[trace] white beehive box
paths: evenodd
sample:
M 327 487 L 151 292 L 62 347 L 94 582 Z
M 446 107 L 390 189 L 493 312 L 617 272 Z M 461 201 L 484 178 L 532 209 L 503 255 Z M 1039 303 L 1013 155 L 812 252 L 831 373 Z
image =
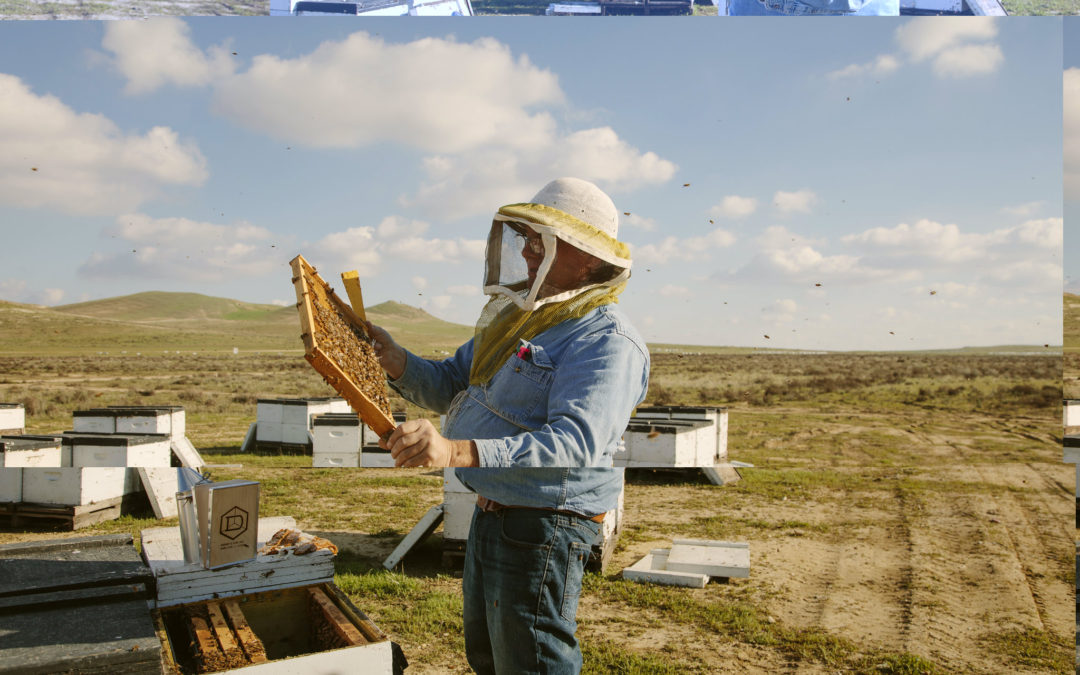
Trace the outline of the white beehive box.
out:
M 0 468 L 0 503 L 9 502 L 22 502 L 22 477 L 23 469 L 19 468 L 6 468 Z
M 325 413 L 314 417 L 312 422 L 313 460 L 313 467 L 358 467 L 360 463 L 360 455 L 363 433 L 363 426 L 356 413 Z
M 634 419 L 646 420 L 659 419 L 682 421 L 707 421 L 713 424 L 715 432 L 715 445 L 713 449 L 713 456 L 711 460 L 707 459 L 708 449 L 699 448 L 699 461 L 703 462 L 700 466 L 726 463 L 728 454 L 727 450 L 728 416 L 727 408 L 721 407 L 663 406 L 640 407 L 636 410 Z
M 362 467 L 369 468 L 393 468 L 395 465 L 390 453 L 377 447 L 368 446 L 363 449 L 360 461 Z
M 100 408 L 73 412 L 73 431 L 81 433 L 112 434 L 116 432 L 116 419 L 118 414 L 115 410 Z
M 258 399 L 257 407 L 256 442 L 279 443 L 306 445 L 311 442 L 312 421 L 315 416 L 331 413 L 347 413 L 352 412 L 346 401 L 339 398 L 316 398 L 312 399 Z
M 85 434 L 66 432 L 63 437 L 63 458 L 64 466 L 79 467 L 169 467 L 171 462 L 170 438 L 166 435 L 104 434 Z
M 359 453 L 363 442 L 363 425 L 356 413 L 325 413 L 313 418 L 312 434 L 315 452 L 337 453 L 348 452 Z
M 23 404 L 19 403 L 0 403 L 0 434 L 22 433 L 25 427 L 25 410 Z
M 71 506 L 87 505 L 95 502 L 117 498 L 138 490 L 140 485 L 137 470 L 120 467 L 63 467 L 59 468 L 31 468 L 22 470 L 22 502 Z
M 444 540 L 463 541 L 467 540 L 477 495 L 466 487 L 457 477 L 454 468 L 444 468 L 444 519 L 443 524 Z
M 1063 401 L 1063 420 L 1066 427 L 1080 426 L 1080 400 L 1073 400 L 1067 399 Z
M 715 447 L 711 441 L 714 437 L 713 425 L 706 421 L 662 420 L 642 420 L 632 418 L 623 437 L 625 447 L 617 452 L 614 461 L 615 466 L 636 467 L 697 467 L 714 465 Z
M 444 519 L 443 524 L 444 540 L 464 541 L 468 539 L 473 514 L 476 504 L 477 494 L 470 492 L 445 492 L 444 497 Z
M 444 468 L 444 493 L 466 493 L 476 495 L 472 491 L 467 488 L 457 477 L 455 468 Z
M 116 432 L 132 434 L 163 434 L 173 437 L 173 415 L 171 410 L 167 408 L 154 408 L 141 407 L 137 408 L 116 408 L 118 415 L 116 419 Z
M 60 437 L 28 435 L 18 436 L 0 436 L 0 467 L 11 467 L 15 468 L 30 467 L 62 467 L 62 442 Z

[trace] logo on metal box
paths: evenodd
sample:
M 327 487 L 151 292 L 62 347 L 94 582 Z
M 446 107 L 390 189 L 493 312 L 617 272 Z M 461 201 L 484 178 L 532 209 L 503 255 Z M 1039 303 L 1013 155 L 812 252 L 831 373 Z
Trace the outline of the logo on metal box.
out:
M 248 512 L 241 508 L 235 506 L 222 515 L 220 520 L 219 533 L 231 540 L 234 540 L 248 530 Z

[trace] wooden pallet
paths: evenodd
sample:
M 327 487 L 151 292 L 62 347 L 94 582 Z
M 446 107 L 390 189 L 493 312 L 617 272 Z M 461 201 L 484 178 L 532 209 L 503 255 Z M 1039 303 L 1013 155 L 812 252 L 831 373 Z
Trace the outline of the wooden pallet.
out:
M 118 519 L 122 513 L 130 512 L 146 505 L 145 495 L 138 493 L 96 502 L 88 505 L 70 506 L 28 503 L 0 503 L 0 523 L 7 527 L 17 528 L 32 524 L 43 524 L 43 521 L 51 521 L 61 529 L 72 531 L 102 522 Z
M 355 336 L 355 331 L 366 336 L 366 327 L 355 311 L 336 296 L 333 291 L 302 256 L 298 256 L 290 262 L 300 318 L 306 359 L 341 396 L 346 399 L 368 427 L 381 437 L 387 435 L 396 428 L 388 409 L 383 411 L 365 392 L 362 382 L 372 388 L 377 381 L 385 393 L 385 377 L 382 371 L 347 373 L 332 355 L 345 351 L 355 353 L 372 348 Z M 323 309 L 329 309 L 351 330 L 342 335 L 335 335 L 341 344 L 320 344 L 316 337 L 316 325 L 325 334 L 330 334 L 330 328 L 317 324 L 319 313 L 314 305 L 317 301 Z

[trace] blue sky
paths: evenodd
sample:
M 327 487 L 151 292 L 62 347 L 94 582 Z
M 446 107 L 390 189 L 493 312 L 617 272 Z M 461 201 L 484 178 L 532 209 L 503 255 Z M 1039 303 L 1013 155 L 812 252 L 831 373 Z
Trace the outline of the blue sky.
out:
M 190 291 L 254 302 L 293 302 L 288 259 L 301 252 L 336 286 L 339 272 L 358 268 L 369 304 L 391 299 L 422 307 L 442 318 L 471 325 L 480 310 L 483 240 L 498 205 L 526 200 L 551 178 L 570 174 L 599 183 L 623 213 L 619 236 L 633 247 L 634 273 L 621 303 L 648 341 L 819 349 L 916 349 L 1014 343 L 1061 343 L 1062 227 L 1062 25 L 1058 19 L 921 20 L 860 22 L 557 20 L 514 19 L 426 20 L 155 19 L 143 22 L 9 22 L 0 24 L 0 246 L 0 299 L 55 305 L 150 290 Z
M 1075 17 L 1068 17 L 1064 19 L 1063 34 L 1064 43 L 1063 60 L 1065 70 L 1063 82 L 1063 103 L 1064 109 L 1063 144 L 1065 182 L 1064 187 L 1064 216 L 1071 223 L 1069 232 L 1064 234 L 1064 246 L 1065 266 L 1064 272 L 1065 290 L 1080 294 L 1080 236 L 1076 236 L 1077 220 L 1080 216 L 1080 21 Z

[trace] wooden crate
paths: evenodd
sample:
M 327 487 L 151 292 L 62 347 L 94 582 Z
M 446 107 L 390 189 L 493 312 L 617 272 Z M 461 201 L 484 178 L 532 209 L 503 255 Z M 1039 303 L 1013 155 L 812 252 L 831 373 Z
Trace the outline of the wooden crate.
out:
M 399 648 L 331 582 L 312 585 L 274 590 L 222 600 L 211 600 L 154 611 L 154 618 L 164 645 L 164 663 L 171 672 L 186 675 L 197 673 L 303 673 L 307 675 L 329 675 L 348 672 L 357 673 L 389 674 L 401 672 L 406 664 Z
M 366 328 L 353 310 L 336 296 L 333 291 L 302 256 L 297 256 L 291 262 L 306 358 L 331 386 L 346 399 L 367 425 L 380 437 L 392 432 L 395 427 L 390 411 L 384 375 L 366 335 Z

